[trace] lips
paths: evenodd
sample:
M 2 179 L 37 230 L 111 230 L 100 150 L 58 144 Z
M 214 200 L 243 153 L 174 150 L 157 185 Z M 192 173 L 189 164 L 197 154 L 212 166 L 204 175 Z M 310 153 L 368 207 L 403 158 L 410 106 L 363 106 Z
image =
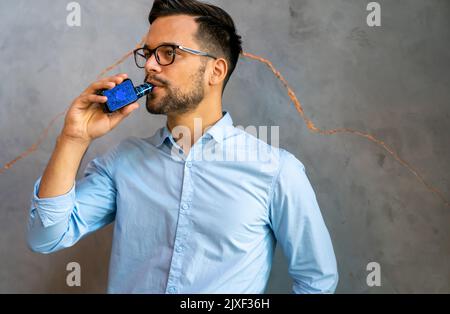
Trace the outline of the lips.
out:
M 149 80 L 145 82 L 152 84 L 154 87 L 162 87 L 162 85 L 158 83 L 154 83 L 156 82 Z

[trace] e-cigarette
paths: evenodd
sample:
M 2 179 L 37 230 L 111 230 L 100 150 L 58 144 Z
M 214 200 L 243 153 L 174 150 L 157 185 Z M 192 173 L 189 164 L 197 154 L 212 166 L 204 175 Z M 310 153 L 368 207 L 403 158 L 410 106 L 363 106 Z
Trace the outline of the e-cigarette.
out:
M 146 83 L 135 87 L 130 79 L 125 79 L 122 83 L 109 90 L 101 90 L 99 94 L 108 98 L 106 103 L 104 105 L 104 112 L 111 113 L 120 109 L 130 104 L 136 102 L 140 98 L 148 94 L 152 91 L 154 86 L 152 84 Z

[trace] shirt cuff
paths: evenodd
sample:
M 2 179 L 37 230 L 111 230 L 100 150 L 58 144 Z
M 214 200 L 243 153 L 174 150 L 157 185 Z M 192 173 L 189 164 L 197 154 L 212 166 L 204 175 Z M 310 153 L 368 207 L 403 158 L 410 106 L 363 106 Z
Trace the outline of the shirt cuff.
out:
M 35 183 L 33 193 L 32 205 L 37 211 L 42 222 L 45 228 L 56 224 L 62 221 L 68 217 L 72 211 L 74 207 L 75 201 L 75 187 L 76 183 L 75 181 L 71 189 L 71 190 L 64 194 L 55 197 L 43 198 L 37 197 L 42 177 L 41 175 Z

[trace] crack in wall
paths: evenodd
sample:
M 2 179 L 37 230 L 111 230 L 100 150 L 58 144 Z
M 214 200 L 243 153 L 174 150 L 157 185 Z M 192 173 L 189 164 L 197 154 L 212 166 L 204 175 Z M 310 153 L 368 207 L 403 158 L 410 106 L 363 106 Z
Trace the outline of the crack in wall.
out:
M 333 135 L 343 133 L 353 134 L 366 139 L 376 144 L 384 150 L 411 173 L 415 176 L 417 180 L 427 188 L 434 195 L 441 199 L 445 206 L 450 207 L 450 203 L 442 192 L 424 179 L 424 177 L 408 162 L 399 156 L 394 150 L 381 140 L 368 133 L 349 128 L 340 128 L 325 130 L 318 128 L 306 115 L 302 106 L 295 93 L 281 73 L 277 70 L 269 60 L 246 52 L 241 53 L 244 57 L 258 61 L 268 66 L 273 73 L 281 82 L 287 90 L 288 95 L 310 131 L 322 135 Z M 0 174 L 11 168 L 18 161 L 36 151 L 43 141 L 48 135 L 48 131 L 59 117 L 64 115 L 68 109 L 56 115 L 51 121 L 41 134 L 37 141 L 21 154 L 10 161 L 0 168 Z M 133 54 L 133 49 L 127 53 L 117 61 L 103 70 L 97 77 L 98 80 L 104 75 L 122 63 Z M 141 47 L 145 40 L 144 36 L 141 41 L 137 44 L 135 48 Z
M 391 155 L 397 161 L 408 170 L 432 193 L 441 199 L 445 206 L 450 207 L 450 204 L 442 192 L 424 179 L 422 175 L 408 162 L 402 158 L 390 147 L 385 143 L 372 135 L 367 133 L 349 128 L 339 128 L 327 130 L 323 130 L 316 127 L 314 123 L 307 117 L 301 104 L 294 92 L 286 80 L 270 61 L 261 57 L 245 52 L 243 54 L 245 57 L 259 61 L 267 65 L 274 74 L 282 83 L 288 91 L 288 95 L 294 104 L 297 110 L 303 119 L 306 125 L 311 132 L 317 133 L 323 135 L 332 135 L 340 133 L 350 133 L 365 138 L 379 146 Z

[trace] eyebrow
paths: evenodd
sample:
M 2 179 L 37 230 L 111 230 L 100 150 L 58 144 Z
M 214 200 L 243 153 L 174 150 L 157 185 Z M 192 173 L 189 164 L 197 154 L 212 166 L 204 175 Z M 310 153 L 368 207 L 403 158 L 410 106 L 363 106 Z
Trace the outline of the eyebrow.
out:
M 178 44 L 173 42 L 163 42 L 159 44 L 155 47 L 158 47 L 162 45 L 171 45 L 178 46 Z M 149 50 L 153 50 L 146 44 L 142 47 L 147 49 Z

